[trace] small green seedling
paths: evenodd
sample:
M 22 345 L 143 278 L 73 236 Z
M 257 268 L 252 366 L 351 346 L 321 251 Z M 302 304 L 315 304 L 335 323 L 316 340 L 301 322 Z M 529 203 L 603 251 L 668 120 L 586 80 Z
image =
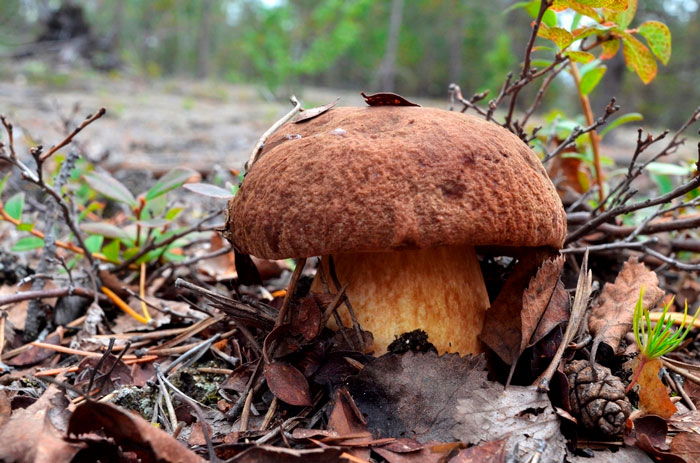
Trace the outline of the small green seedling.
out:
M 656 324 L 652 327 L 649 310 L 643 306 L 644 286 L 640 290 L 640 295 L 635 307 L 633 318 L 633 327 L 635 338 L 640 350 L 640 359 L 639 364 L 625 392 L 629 392 L 637 380 L 645 364 L 650 360 L 658 358 L 678 348 L 686 337 L 698 316 L 700 310 L 696 311 L 691 321 L 686 325 L 688 307 L 686 302 L 682 322 L 677 330 L 672 330 L 673 318 L 667 315 L 673 299 L 664 305 L 664 309 Z

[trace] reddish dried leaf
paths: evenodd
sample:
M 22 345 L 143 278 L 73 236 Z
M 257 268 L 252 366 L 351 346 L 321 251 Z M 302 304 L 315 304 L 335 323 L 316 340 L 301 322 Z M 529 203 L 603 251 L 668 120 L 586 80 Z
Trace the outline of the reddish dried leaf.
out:
M 687 462 L 696 462 L 700 461 L 700 435 L 695 432 L 683 432 L 676 435 L 673 439 L 670 446 L 670 452 L 682 458 Z
M 203 430 L 201 422 L 197 422 L 193 424 L 192 423 L 190 435 L 187 443 L 191 446 L 202 446 L 206 445 L 206 441 Z M 212 431 L 211 426 L 207 425 L 207 431 L 211 437 Z
M 11 366 L 25 366 L 34 365 L 54 356 L 56 352 L 48 349 L 31 346 L 28 350 L 5 362 L 6 363 Z M 58 334 L 53 334 L 45 339 L 42 343 L 56 345 L 60 345 L 60 338 Z
M 488 312 L 481 335 L 481 340 L 499 356 L 506 364 L 511 365 L 519 357 L 522 340 L 522 330 L 521 313 L 523 306 L 523 294 L 531 279 L 536 273 L 538 267 L 543 261 L 551 256 L 551 251 L 537 249 L 525 254 L 518 262 Z
M 315 297 L 312 294 L 304 298 L 300 301 L 298 309 L 294 313 L 294 318 L 292 322 L 293 331 L 301 334 L 305 340 L 309 341 L 317 337 L 321 329 L 321 322 L 322 314 Z
M 340 99 L 338 96 L 333 102 L 317 107 L 306 110 L 301 110 L 298 117 L 292 122 L 297 123 L 306 121 L 316 117 L 324 113 L 336 105 Z
M 131 374 L 131 368 L 125 364 L 114 355 L 111 354 L 102 361 L 99 371 L 95 374 L 95 368 L 100 361 L 100 357 L 86 357 L 78 365 L 79 372 L 74 382 L 74 386 L 86 393 L 91 393 L 91 397 L 98 391 L 97 397 L 101 397 L 123 386 L 131 386 L 133 382 Z M 85 391 L 90 382 L 90 378 L 95 375 L 91 391 Z M 109 377 L 104 377 L 107 373 L 109 373 Z
M 647 415 L 642 417 L 638 418 L 633 421 L 633 427 L 629 433 L 625 432 L 624 440 L 625 444 L 633 446 L 641 435 L 646 435 L 650 444 L 655 447 L 661 450 L 668 450 L 669 446 L 665 443 L 668 430 L 668 426 L 666 420 L 656 415 Z
M 521 339 L 518 357 L 528 345 L 534 344 L 537 340 L 531 343 L 531 340 L 549 304 L 558 282 L 564 263 L 564 256 L 562 255 L 554 259 L 545 261 L 538 270 L 536 274 L 530 281 L 522 297 L 521 326 Z
M 10 418 L 12 411 L 11 403 L 8 397 L 6 392 L 4 390 L 0 390 L 0 429 Z
M 542 316 L 535 332 L 530 339 L 529 347 L 535 344 L 541 340 L 555 328 L 569 320 L 570 314 L 571 301 L 569 295 L 564 286 L 561 280 L 558 280 L 544 314 Z
M 664 418 L 668 418 L 678 411 L 671 401 L 668 393 L 666 387 L 660 379 L 659 374 L 660 370 L 663 365 L 660 359 L 653 359 L 646 362 L 637 381 L 640 387 L 639 392 L 640 409 L 641 408 L 650 414 L 658 415 Z M 635 372 L 638 367 L 637 359 L 635 359 Z
M 381 446 L 381 448 L 397 453 L 403 453 L 416 452 L 424 448 L 426 446 L 414 439 L 406 438 L 400 438 L 388 444 Z
M 219 386 L 227 392 L 232 391 L 240 394 L 245 391 L 248 382 L 255 369 L 255 361 L 250 363 L 242 364 L 235 368 L 229 377 L 224 380 L 225 381 Z
M 336 447 L 329 447 L 303 450 L 280 447 L 266 446 L 265 445 L 252 447 L 242 452 L 234 458 L 236 463 L 303 463 L 311 462 L 318 463 L 335 463 L 344 461 L 341 457 L 343 449 Z
M 420 105 L 412 102 L 397 94 L 388 92 L 378 93 L 367 95 L 362 91 L 361 94 L 369 106 L 420 106 Z
M 372 450 L 388 461 L 390 463 L 438 463 L 445 460 L 446 455 L 449 451 L 443 452 L 437 451 L 437 446 L 441 444 L 438 442 L 427 442 L 420 450 L 409 452 L 399 452 L 391 450 L 389 445 L 381 447 L 374 447 Z
M 108 403 L 87 402 L 78 406 L 72 414 L 68 427 L 68 434 L 80 436 L 84 434 L 101 433 L 106 437 L 114 440 L 114 443 L 127 452 L 134 452 L 139 460 L 143 462 L 198 463 L 204 462 L 199 456 L 184 447 L 174 438 L 165 432 L 155 427 L 139 416 Z
M 17 410 L 0 430 L 0 461 L 4 462 L 69 463 L 82 446 L 78 444 L 70 444 L 64 441 L 62 434 L 59 429 L 65 429 L 66 411 L 69 402 L 61 391 L 52 384 L 37 401 L 25 409 Z
M 643 303 L 646 308 L 654 307 L 664 295 L 663 291 L 658 288 L 658 279 L 656 274 L 645 267 L 643 263 L 639 263 L 636 257 L 631 257 L 625 264 L 615 280 L 614 284 L 606 283 L 592 311 L 589 321 L 589 329 L 595 338 L 591 353 L 595 355 L 599 344 L 603 343 L 611 348 L 611 353 L 616 354 L 620 341 L 632 327 L 632 321 L 635 306 L 640 294 L 641 286 L 645 288 Z
M 334 407 L 329 418 L 328 425 L 328 429 L 336 432 L 340 435 L 344 435 L 364 433 L 368 433 L 368 426 L 352 398 L 345 388 L 340 388 L 336 391 Z M 357 448 L 350 451 L 352 455 L 365 461 L 369 460 L 370 454 L 370 449 Z M 345 443 L 353 443 L 352 438 Z M 357 439 L 361 441 L 367 439 Z
M 643 434 L 637 439 L 636 445 L 654 458 L 654 460 L 665 463 L 688 463 L 683 458 L 673 453 L 660 450 L 652 445 L 648 436 Z
M 456 456 L 450 460 L 450 463 L 501 463 L 505 462 L 507 439 L 501 439 L 474 446 L 467 449 L 460 450 Z
M 273 362 L 266 365 L 264 370 L 264 374 L 270 389 L 275 396 L 282 401 L 291 405 L 302 406 L 308 406 L 312 405 L 308 383 L 305 377 L 299 370 L 292 366 L 281 362 Z

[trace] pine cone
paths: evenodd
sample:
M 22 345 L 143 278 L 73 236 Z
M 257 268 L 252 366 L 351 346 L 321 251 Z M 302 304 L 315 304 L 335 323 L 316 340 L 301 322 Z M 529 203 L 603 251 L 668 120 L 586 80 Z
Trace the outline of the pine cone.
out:
M 620 378 L 614 376 L 608 368 L 598 365 L 594 366 L 598 375 L 594 376 L 589 360 L 575 360 L 565 366 L 564 373 L 568 376 L 570 404 L 572 413 L 580 418 L 586 428 L 611 436 L 621 433 L 624 429 L 625 423 L 632 410 L 631 405 L 625 394 L 625 388 Z

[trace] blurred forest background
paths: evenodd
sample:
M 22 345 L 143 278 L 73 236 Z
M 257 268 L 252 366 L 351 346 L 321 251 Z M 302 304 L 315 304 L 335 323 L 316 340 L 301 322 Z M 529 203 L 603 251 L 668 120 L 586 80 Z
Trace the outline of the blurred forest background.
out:
M 406 95 L 445 98 L 449 82 L 459 83 L 465 96 L 488 89 L 495 93 L 509 70 L 517 70 L 532 21 L 524 9 L 509 9 L 515 2 L 506 0 L 165 0 L 1 0 L 0 5 L 0 79 L 8 81 L 20 75 L 48 79 L 58 85 L 66 67 L 107 73 L 111 76 L 143 79 L 180 78 L 254 84 L 269 98 L 285 97 L 302 86 L 317 86 L 358 91 L 395 91 Z M 666 23 L 672 31 L 673 49 L 670 65 L 659 68 L 659 77 L 646 87 L 633 72 L 626 72 L 621 53 L 612 62 L 592 101 L 597 111 L 614 95 L 627 111 L 643 112 L 647 124 L 678 127 L 700 102 L 700 52 L 700 16 L 698 0 L 642 0 L 633 26 L 651 18 Z M 568 82 L 562 77 L 548 97 L 565 109 L 574 92 L 563 91 Z

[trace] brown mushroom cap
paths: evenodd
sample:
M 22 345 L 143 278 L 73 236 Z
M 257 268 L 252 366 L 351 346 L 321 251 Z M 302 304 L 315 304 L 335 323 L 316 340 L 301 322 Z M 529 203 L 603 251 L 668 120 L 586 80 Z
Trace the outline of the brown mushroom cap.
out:
M 541 246 L 562 247 L 566 233 L 566 217 L 560 200 L 539 159 L 519 138 L 498 125 L 470 115 L 424 107 L 340 107 L 300 124 L 288 123 L 269 139 L 261 156 L 248 173 L 238 193 L 229 205 L 229 229 L 233 243 L 239 251 L 269 259 L 348 253 L 427 248 L 446 245 Z

